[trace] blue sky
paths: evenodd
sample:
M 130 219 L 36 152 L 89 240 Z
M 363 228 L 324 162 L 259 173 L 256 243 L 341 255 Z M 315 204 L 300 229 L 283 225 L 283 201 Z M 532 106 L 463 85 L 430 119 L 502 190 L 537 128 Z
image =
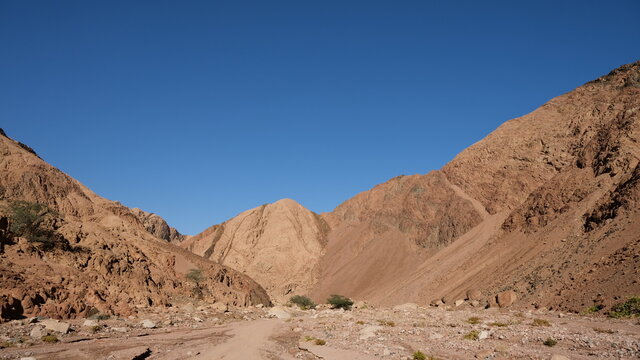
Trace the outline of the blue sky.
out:
M 160 214 L 183 233 L 193 234 L 249 208 L 290 197 L 316 212 L 330 211 L 342 201 L 396 175 L 422 173 L 437 169 L 506 120 L 528 113 L 548 100 L 640 57 L 640 1 L 410 1 L 0 1 L 0 126 L 11 136 L 33 147 L 42 157 L 107 198 Z

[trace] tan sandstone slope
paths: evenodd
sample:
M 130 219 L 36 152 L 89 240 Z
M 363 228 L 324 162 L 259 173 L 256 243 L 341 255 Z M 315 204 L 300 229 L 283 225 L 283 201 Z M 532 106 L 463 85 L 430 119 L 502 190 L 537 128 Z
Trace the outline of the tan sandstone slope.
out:
M 76 317 L 97 311 L 122 315 L 130 313 L 140 306 L 170 305 L 193 299 L 195 284 L 184 277 L 190 269 L 200 269 L 205 277 L 199 284 L 206 300 L 242 306 L 270 302 L 263 288 L 243 274 L 190 253 L 157 237 L 160 233 L 152 234 L 148 232 L 149 225 L 139 219 L 140 214 L 118 203 L 101 198 L 80 183 L 43 161 L 27 146 L 10 139 L 0 131 L 0 212 L 5 215 L 16 214 L 9 209 L 21 204 L 42 204 L 48 206 L 36 213 L 45 219 L 38 227 L 38 236 L 20 236 L 6 231 L 0 218 L 0 235 L 5 245 L 0 255 L 0 318 L 10 318 L 24 315 L 33 316 Z
M 271 205 L 246 212 L 224 224 L 212 227 L 189 241 L 186 248 L 251 275 L 280 301 L 290 293 L 305 293 L 313 285 L 309 295 L 322 302 L 332 292 L 387 305 L 408 302 L 427 303 L 436 298 L 463 298 L 467 289 L 479 288 L 487 295 L 506 290 L 515 290 L 522 305 L 550 306 L 579 310 L 596 302 L 607 305 L 625 296 L 639 293 L 640 227 L 638 192 L 638 114 L 640 106 L 640 62 L 619 67 L 607 75 L 551 100 L 530 114 L 508 121 L 485 138 L 462 152 L 442 169 L 422 175 L 399 176 L 353 197 L 322 217 L 330 229 L 326 238 L 323 223 L 296 204 L 296 212 L 314 220 L 301 223 L 294 215 L 277 220 L 286 224 L 265 232 L 272 220 L 262 213 Z M 284 241 L 287 249 L 274 247 Z M 314 244 L 312 252 L 305 246 L 310 242 Z M 294 277 L 296 286 L 287 285 Z M 290 264 L 308 264 L 301 268 Z
M 181 246 L 197 254 L 247 274 L 263 286 L 274 301 L 283 301 L 293 294 L 307 293 L 316 281 L 317 275 L 317 264 L 325 245 L 328 226 L 319 216 L 290 199 L 284 199 L 274 203 L 261 206 L 244 212 L 222 224 L 211 227 L 201 233 L 182 242 Z

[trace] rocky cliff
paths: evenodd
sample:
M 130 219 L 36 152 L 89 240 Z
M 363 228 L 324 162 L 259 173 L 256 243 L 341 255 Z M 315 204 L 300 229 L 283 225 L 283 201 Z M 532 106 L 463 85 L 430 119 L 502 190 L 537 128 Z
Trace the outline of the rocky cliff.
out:
M 270 300 L 263 288 L 245 275 L 219 264 L 203 259 L 149 233 L 147 224 L 141 221 L 135 212 L 118 203 L 100 197 L 78 182 L 40 159 L 33 150 L 9 138 L 3 132 L 0 136 L 0 203 L 5 226 L 1 226 L 2 246 L 0 257 L 0 318 L 12 318 L 25 315 L 32 316 L 75 317 L 97 312 L 125 315 L 147 306 L 167 306 L 196 297 L 209 301 L 243 306 L 261 303 L 269 304 Z M 192 269 L 198 269 L 204 276 L 198 285 L 184 277 Z M 202 290 L 195 295 L 194 288 Z

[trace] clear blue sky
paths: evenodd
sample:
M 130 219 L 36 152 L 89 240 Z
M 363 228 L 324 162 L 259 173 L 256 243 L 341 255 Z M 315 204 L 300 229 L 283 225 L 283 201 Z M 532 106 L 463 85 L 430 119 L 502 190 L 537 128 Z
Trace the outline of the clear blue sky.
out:
M 398 174 L 424 173 L 442 166 L 460 151 L 480 139 L 508 119 L 528 113 L 550 99 L 640 57 L 640 1 L 459 1 L 0 1 L 0 125 L 11 136 L 33 147 L 42 157 L 107 198 L 160 214 L 181 231 L 191 235 L 250 208 L 282 198 L 293 198 L 316 212 L 330 211 L 342 201 Z

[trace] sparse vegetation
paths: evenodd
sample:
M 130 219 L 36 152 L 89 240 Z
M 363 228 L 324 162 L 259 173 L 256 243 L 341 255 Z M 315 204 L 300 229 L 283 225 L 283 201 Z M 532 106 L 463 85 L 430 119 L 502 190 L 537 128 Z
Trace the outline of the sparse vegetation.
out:
M 94 333 L 95 333 L 99 332 L 102 328 L 103 327 L 99 325 L 95 325 L 88 328 L 89 332 Z
M 395 327 L 395 325 L 396 325 L 394 321 L 391 321 L 379 319 L 380 320 L 377 320 L 380 325 L 384 326 Z
M 58 247 L 68 251 L 70 248 L 68 241 L 58 234 L 56 234 L 54 228 L 61 220 L 61 215 L 42 204 L 18 200 L 9 203 L 4 210 L 7 214 L 10 220 L 9 231 L 19 237 L 24 237 L 30 242 L 39 244 L 43 250 L 51 250 Z
M 5 341 L 1 343 L 0 344 L 0 349 L 11 347 L 13 347 L 16 345 L 13 342 Z
M 534 326 L 540 326 L 538 327 L 544 326 L 546 327 L 551 326 L 550 322 L 546 320 L 537 318 L 535 319 L 534 319 L 531 325 Z
M 366 323 L 364 321 L 358 320 L 360 321 L 356 321 L 356 324 L 360 325 L 364 325 Z
M 315 339 L 314 343 L 315 345 L 319 345 L 321 346 L 326 344 L 326 341 L 322 339 Z
M 309 297 L 299 295 L 295 295 L 290 298 L 290 302 L 293 304 L 297 305 L 299 308 L 304 310 L 313 309 L 317 306 L 316 305 Z
M 475 324 L 479 324 L 482 323 L 482 319 L 481 319 L 478 317 L 469 317 L 471 318 L 467 319 L 467 323 L 475 325 Z
M 98 312 L 88 317 L 89 319 L 94 320 L 106 320 L 110 319 L 111 316 L 107 314 L 101 313 Z
M 616 318 L 635 317 L 640 316 L 640 296 L 635 297 L 631 297 L 625 302 L 614 305 L 611 309 L 607 314 L 609 317 Z
M 493 322 L 488 324 L 491 326 L 500 327 L 506 327 L 510 325 L 509 323 L 497 322 Z
M 426 360 L 427 358 L 425 354 L 420 351 L 415 351 L 412 356 L 412 359 L 415 360 Z
M 593 328 L 594 331 L 600 333 L 612 334 L 616 333 L 616 331 L 609 329 L 597 328 Z
M 349 298 L 342 295 L 334 294 L 327 299 L 327 303 L 331 305 L 333 309 L 336 309 L 341 308 L 345 310 L 350 310 L 354 302 L 350 299 Z
M 54 335 L 46 335 L 41 338 L 41 339 L 43 342 L 50 343 L 55 343 L 59 341 L 58 338 Z
M 551 338 L 547 338 L 543 343 L 545 346 L 552 347 L 556 345 L 557 343 L 557 341 Z
M 200 283 L 205 279 L 203 273 L 202 275 L 202 270 L 194 268 L 190 270 L 185 276 L 188 280 L 194 283 L 194 286 L 192 290 L 192 295 L 198 299 L 202 299 L 204 296 L 203 288 Z
M 592 306 L 582 311 L 582 315 L 586 315 L 598 312 L 603 309 L 604 309 L 604 305 L 600 304 L 599 304 Z
M 477 330 L 473 330 L 471 331 L 465 335 L 464 334 L 464 339 L 469 340 L 479 340 L 479 336 L 480 332 Z

